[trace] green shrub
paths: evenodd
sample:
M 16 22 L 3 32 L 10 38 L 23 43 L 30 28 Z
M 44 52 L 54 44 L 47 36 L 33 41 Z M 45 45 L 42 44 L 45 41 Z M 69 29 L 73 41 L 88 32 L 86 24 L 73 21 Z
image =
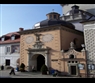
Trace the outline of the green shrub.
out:
M 42 74 L 47 74 L 48 69 L 46 65 L 44 65 L 46 64 L 42 65 L 41 70 Z
M 21 63 L 20 67 L 20 71 L 23 72 L 25 71 L 25 64 L 23 63 Z

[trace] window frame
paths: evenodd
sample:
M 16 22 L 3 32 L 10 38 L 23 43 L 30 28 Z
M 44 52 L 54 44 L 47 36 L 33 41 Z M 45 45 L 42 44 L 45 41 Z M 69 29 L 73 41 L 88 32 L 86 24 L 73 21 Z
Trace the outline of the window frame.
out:
M 11 47 L 10 46 L 6 46 L 6 54 L 9 53 L 11 53 Z
M 11 53 L 20 53 L 20 45 L 11 45 Z M 16 51 L 16 47 L 18 47 L 17 52 Z
M 15 40 L 15 36 L 14 33 L 11 37 L 11 40 Z
M 15 40 L 15 35 L 12 35 L 11 38 L 11 40 Z
M 5 37 L 3 37 L 2 36 L 1 41 L 4 41 L 5 39 Z
M 50 15 L 50 19 L 52 19 L 52 15 Z
M 58 16 L 54 15 L 54 19 L 58 18 L 56 17 Z
M 72 53 L 70 56 L 69 54 L 69 59 L 70 59 L 74 59 L 75 57 Z M 73 55 L 73 58 L 72 57 Z

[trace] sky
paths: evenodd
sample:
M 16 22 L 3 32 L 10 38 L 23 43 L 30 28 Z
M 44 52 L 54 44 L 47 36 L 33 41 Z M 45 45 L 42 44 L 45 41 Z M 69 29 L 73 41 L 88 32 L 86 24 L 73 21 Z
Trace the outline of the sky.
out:
M 11 32 L 19 31 L 20 26 L 21 27 L 25 29 L 23 30 L 28 29 L 32 29 L 32 28 L 36 23 L 41 21 L 47 19 L 46 14 L 51 13 L 54 8 L 54 12 L 56 12 L 60 14 L 61 16 L 62 14 L 62 8 L 60 4 L 0 4 L 0 36 L 4 35 Z

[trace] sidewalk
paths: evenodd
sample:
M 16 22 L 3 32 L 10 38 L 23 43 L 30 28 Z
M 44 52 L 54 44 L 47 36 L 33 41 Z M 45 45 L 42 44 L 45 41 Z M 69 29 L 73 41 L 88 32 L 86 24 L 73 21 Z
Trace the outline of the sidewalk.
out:
M 0 78 L 77 78 L 75 77 L 60 77 L 58 76 L 54 77 L 51 75 L 42 75 L 41 72 L 16 72 L 15 71 L 16 75 L 9 75 L 10 70 L 5 70 L 1 71 L 0 69 Z

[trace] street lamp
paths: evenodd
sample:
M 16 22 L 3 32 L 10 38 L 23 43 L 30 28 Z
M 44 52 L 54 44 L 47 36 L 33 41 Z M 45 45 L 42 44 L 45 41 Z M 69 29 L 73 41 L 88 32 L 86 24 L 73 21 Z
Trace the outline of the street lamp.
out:
M 84 48 L 86 46 L 83 44 L 80 45 Z
M 85 49 L 84 50 L 85 46 L 84 44 L 81 44 L 82 48 L 83 48 L 82 51 L 86 50 Z

